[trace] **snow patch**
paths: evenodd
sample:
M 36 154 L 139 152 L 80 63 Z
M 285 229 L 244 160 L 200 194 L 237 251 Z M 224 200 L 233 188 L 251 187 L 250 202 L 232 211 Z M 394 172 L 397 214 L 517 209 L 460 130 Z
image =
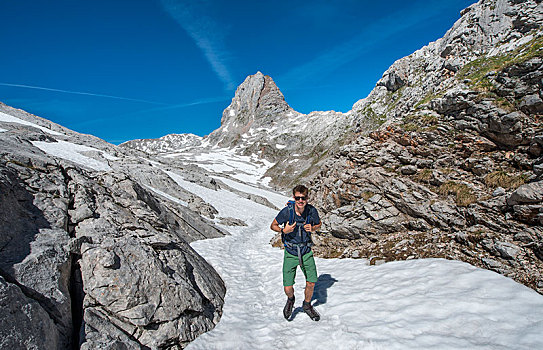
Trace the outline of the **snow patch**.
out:
M 34 123 L 29 122 L 1 112 L 0 113 L 0 122 L 4 122 L 17 123 L 23 125 L 30 126 L 41 130 L 52 135 L 62 135 L 64 134 L 49 129 L 38 125 Z
M 46 153 L 78 164 L 97 171 L 108 171 L 112 168 L 105 162 L 100 161 L 84 155 L 78 152 L 87 152 L 92 151 L 102 153 L 103 157 L 109 159 L 114 159 L 115 157 L 95 148 L 59 140 L 56 142 L 32 141 L 33 145 L 39 148 Z

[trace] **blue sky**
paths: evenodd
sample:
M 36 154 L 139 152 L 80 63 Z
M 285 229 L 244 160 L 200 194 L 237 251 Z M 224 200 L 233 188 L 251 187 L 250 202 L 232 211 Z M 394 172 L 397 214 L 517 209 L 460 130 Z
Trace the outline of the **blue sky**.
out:
M 303 113 L 319 110 L 348 111 L 357 100 L 366 97 L 382 74 L 394 61 L 441 37 L 459 17 L 459 11 L 476 1 L 470 0 L 367 1 L 363 0 L 263 1 L 100 0 L 88 1 L 60 0 L 19 0 L 0 2 L 0 40 L 3 49 L 0 58 L 0 101 L 48 119 L 79 132 L 91 134 L 116 144 L 130 139 L 159 137 L 171 133 L 194 133 L 203 137 L 219 127 L 222 112 L 229 104 L 237 87 L 246 77 L 259 71 L 272 77 L 292 108 Z

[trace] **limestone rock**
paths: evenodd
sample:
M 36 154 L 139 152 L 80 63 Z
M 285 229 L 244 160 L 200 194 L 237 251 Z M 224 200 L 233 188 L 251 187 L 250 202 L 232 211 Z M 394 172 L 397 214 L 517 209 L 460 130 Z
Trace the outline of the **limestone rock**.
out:
M 54 321 L 36 300 L 27 297 L 19 287 L 15 284 L 6 282 L 4 278 L 0 275 L 0 313 L 2 316 L 0 319 L 0 347 L 4 349 L 15 349 L 19 348 L 38 349 L 52 349 L 67 348 L 65 344 L 63 345 L 59 331 L 56 327 Z
M 141 159 L 142 154 L 130 149 L 119 149 L 91 136 L 79 134 L 18 110 L 0 104 L 1 111 L 21 120 L 20 124 L 1 125 L 11 130 L 0 135 L 0 217 L 4 223 L 0 228 L 0 279 L 2 319 L 0 323 L 0 345 L 18 348 L 68 349 L 80 345 L 84 349 L 96 349 L 184 347 L 197 336 L 213 328 L 221 317 L 226 287 L 217 272 L 191 248 L 187 241 L 225 234 L 199 215 L 202 205 L 191 211 L 186 200 L 194 197 L 175 183 L 170 172 L 155 170 L 155 163 Z M 51 155 L 42 151 L 49 143 L 56 143 L 80 150 L 87 161 L 82 165 L 77 159 Z
M 519 204 L 530 204 L 543 202 L 543 181 L 539 181 L 537 182 L 531 183 L 521 186 L 512 193 L 507 200 L 507 204 L 511 206 Z

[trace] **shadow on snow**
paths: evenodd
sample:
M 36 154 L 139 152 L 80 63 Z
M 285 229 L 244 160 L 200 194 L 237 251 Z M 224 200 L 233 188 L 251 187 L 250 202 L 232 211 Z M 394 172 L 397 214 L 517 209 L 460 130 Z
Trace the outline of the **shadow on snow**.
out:
M 328 293 L 328 289 L 336 282 L 338 282 L 338 280 L 334 278 L 329 274 L 321 274 L 318 279 L 315 285 L 314 292 L 312 297 L 312 301 L 316 301 L 313 304 L 314 307 L 327 303 Z M 289 321 L 291 321 L 295 318 L 298 313 L 303 313 L 303 309 L 301 306 L 294 309 Z

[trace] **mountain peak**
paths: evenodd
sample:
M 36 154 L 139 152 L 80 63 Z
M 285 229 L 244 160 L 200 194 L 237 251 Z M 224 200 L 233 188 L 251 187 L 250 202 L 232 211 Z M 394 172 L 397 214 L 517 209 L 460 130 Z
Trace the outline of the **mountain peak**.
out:
M 228 120 L 234 110 L 235 115 L 243 114 L 244 119 L 259 119 L 263 117 L 267 119 L 275 117 L 278 114 L 291 110 L 290 106 L 286 102 L 284 96 L 270 76 L 264 75 L 259 70 L 256 74 L 248 76 L 244 81 L 237 89 L 234 97 L 230 106 L 224 111 L 222 123 Z
M 210 135 L 211 140 L 220 138 L 219 143 L 225 141 L 229 142 L 246 132 L 252 127 L 262 125 L 269 125 L 277 120 L 289 112 L 294 112 L 285 100 L 284 96 L 279 89 L 271 77 L 258 71 L 256 74 L 248 76 L 241 85 L 239 85 L 230 105 L 224 110 L 221 122 L 221 127 Z

